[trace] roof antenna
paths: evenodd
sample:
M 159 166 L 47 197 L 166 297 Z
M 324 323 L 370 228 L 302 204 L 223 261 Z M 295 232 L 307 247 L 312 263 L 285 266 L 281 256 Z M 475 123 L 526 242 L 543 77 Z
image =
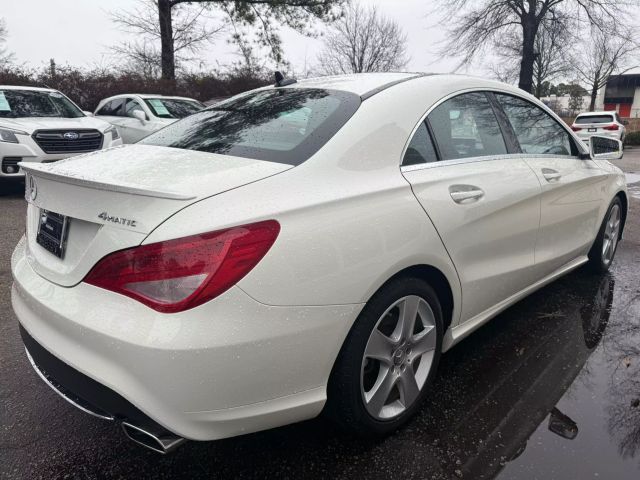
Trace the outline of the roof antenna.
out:
M 290 79 L 285 78 L 283 74 L 279 71 L 275 71 L 275 87 L 280 87 L 297 83 L 297 80 L 294 78 L 288 78 Z

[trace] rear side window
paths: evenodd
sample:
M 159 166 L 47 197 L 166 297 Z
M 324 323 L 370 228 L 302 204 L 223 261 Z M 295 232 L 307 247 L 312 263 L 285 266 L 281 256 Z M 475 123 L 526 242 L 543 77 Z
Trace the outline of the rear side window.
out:
M 514 96 L 502 94 L 495 94 L 496 98 L 502 107 L 514 131 L 523 153 L 534 154 L 572 155 L 572 144 L 569 133 L 552 117 L 546 112 L 537 106 L 523 99 Z
M 428 119 L 441 155 L 442 160 L 456 159 L 470 157 L 506 154 L 507 150 L 497 118 L 489 101 L 484 93 L 476 92 L 457 96 L 442 103 L 429 114 Z
M 437 156 L 428 130 L 426 124 L 422 122 L 415 133 L 410 142 L 405 153 L 402 164 L 403 166 L 420 164 L 437 161 Z
M 590 115 L 588 116 L 581 116 L 577 117 L 574 123 L 579 124 L 604 123 L 612 123 L 614 118 L 610 115 Z
M 349 119 L 360 105 L 360 97 L 354 93 L 320 89 L 284 88 L 255 92 L 230 99 L 174 123 L 143 139 L 140 144 L 156 145 L 193 150 L 299 165 L 320 149 Z
M 96 113 L 97 115 L 114 116 L 122 116 L 122 107 L 124 103 L 124 99 L 115 99 L 108 102 Z

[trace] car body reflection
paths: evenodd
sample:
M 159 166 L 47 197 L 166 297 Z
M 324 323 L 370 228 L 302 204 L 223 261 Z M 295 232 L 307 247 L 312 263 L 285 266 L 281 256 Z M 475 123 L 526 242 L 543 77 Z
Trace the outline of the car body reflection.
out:
M 446 389 L 445 382 L 451 375 L 464 377 L 457 385 L 466 384 L 466 390 L 449 407 L 437 404 L 454 399 L 446 393 L 439 395 L 426 409 L 435 413 L 444 407 L 446 415 L 431 419 L 425 412 L 426 430 L 433 435 L 437 453 L 445 474 L 467 478 L 495 478 L 505 465 L 522 454 L 532 433 L 548 418 L 548 430 L 570 441 L 579 435 L 579 426 L 571 418 L 571 412 L 561 412 L 555 406 L 579 374 L 590 355 L 599 344 L 609 320 L 615 282 L 611 276 L 596 277 L 574 274 L 565 281 L 557 282 L 551 295 L 549 287 L 504 313 L 496 324 L 483 329 L 479 336 L 485 336 L 456 347 L 446 360 L 446 369 L 436 387 Z M 520 317 L 525 312 L 537 311 L 526 304 L 543 300 L 546 312 L 534 319 Z

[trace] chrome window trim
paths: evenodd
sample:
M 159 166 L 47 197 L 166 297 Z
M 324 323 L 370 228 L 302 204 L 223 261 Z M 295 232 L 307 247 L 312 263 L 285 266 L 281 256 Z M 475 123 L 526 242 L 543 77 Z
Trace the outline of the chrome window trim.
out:
M 511 154 L 495 155 L 468 157 L 434 162 L 427 162 L 419 164 L 403 166 L 400 167 L 401 172 L 409 172 L 426 169 L 442 167 L 461 164 L 489 161 L 510 160 L 521 160 L 545 158 L 556 159 L 565 159 L 579 160 L 580 158 L 576 156 L 559 155 L 549 154 L 534 154 L 521 153 L 517 154 Z
M 493 160 L 499 157 L 512 157 L 516 155 L 522 156 L 523 155 L 538 157 L 544 156 L 558 159 L 558 155 L 539 154 L 511 154 L 494 156 L 472 157 L 432 162 L 427 162 L 424 164 L 411 165 L 403 166 L 402 163 L 409 145 L 419 127 L 433 110 L 446 101 L 457 96 L 468 93 L 482 93 L 486 92 L 499 93 L 516 97 L 533 104 L 544 111 L 555 119 L 558 124 L 572 137 L 578 149 L 582 149 L 584 153 L 589 153 L 585 146 L 583 141 L 571 130 L 569 126 L 548 107 L 543 104 L 539 105 L 527 98 L 514 92 L 496 87 L 484 87 L 480 88 L 469 88 L 457 90 L 441 98 L 436 102 L 430 106 L 426 112 L 415 125 L 406 141 L 400 156 L 399 164 L 402 171 L 411 171 L 417 169 L 405 170 L 411 167 L 417 167 L 425 165 L 432 165 L 442 164 L 450 165 L 458 163 L 467 163 L 470 161 Z M 580 158 L 575 156 L 559 156 L 562 158 Z

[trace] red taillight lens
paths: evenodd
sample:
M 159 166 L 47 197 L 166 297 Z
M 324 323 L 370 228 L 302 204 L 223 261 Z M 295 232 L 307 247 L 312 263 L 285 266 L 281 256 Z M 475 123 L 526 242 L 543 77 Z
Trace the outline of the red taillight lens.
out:
M 604 130 L 614 131 L 619 130 L 619 126 L 617 124 L 614 124 L 610 125 L 603 127 Z
M 576 132 L 582 130 L 582 128 L 574 126 L 571 126 L 571 129 Z
M 105 257 L 96 264 L 83 281 L 87 283 L 131 297 L 160 312 L 171 313 L 187 310 L 213 299 L 234 285 L 258 264 L 274 243 L 281 229 L 278 221 L 270 220 L 257 223 L 235 227 L 219 231 L 136 247 L 116 252 Z

